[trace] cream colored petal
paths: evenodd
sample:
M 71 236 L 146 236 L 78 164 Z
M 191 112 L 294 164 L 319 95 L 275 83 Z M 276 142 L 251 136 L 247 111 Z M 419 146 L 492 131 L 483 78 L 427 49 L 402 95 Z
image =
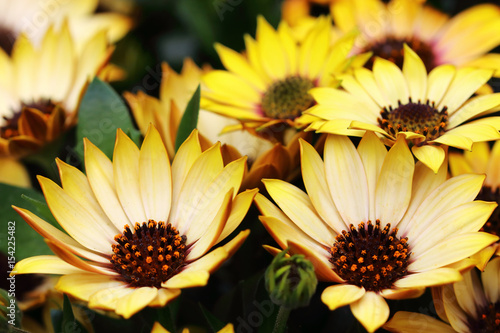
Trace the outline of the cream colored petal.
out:
M 258 193 L 254 200 L 256 204 L 262 215 L 267 216 L 273 217 L 287 224 L 292 225 L 298 230 L 301 230 L 296 227 L 294 223 L 275 205 L 268 199 L 260 193 Z
M 120 286 L 111 287 L 100 290 L 90 295 L 89 302 L 88 304 L 89 308 L 94 308 L 108 310 L 116 311 L 120 299 L 134 292 L 135 288 L 132 288 L 125 285 Z
M 427 95 L 427 99 L 431 103 L 435 103 L 436 106 L 439 106 L 449 87 L 456 74 L 456 70 L 454 66 L 450 65 L 442 65 L 433 69 L 429 74 L 428 78 Z
M 462 149 L 467 150 L 471 150 L 473 145 L 473 141 L 469 138 L 462 135 L 458 135 L 453 134 L 454 129 L 451 129 L 453 130 L 447 132 L 441 136 L 432 141 L 438 143 L 445 145 Z
M 443 210 L 443 213 L 436 217 L 430 226 L 423 230 L 412 239 L 412 248 L 410 249 L 416 253 L 422 253 L 426 251 L 431 247 L 435 245 L 435 241 L 432 236 L 436 234 L 442 235 L 453 236 L 459 233 L 478 231 L 487 221 L 493 211 L 498 205 L 492 202 L 472 201 L 458 206 L 448 210 Z
M 470 122 L 472 123 L 465 124 L 450 130 L 446 133 L 458 137 L 465 137 L 469 139 L 473 142 L 490 141 L 496 140 L 500 139 L 500 134 L 497 128 L 489 124 L 482 122 Z M 456 146 L 452 140 L 449 146 Z
M 115 288 L 122 288 L 131 289 L 126 287 L 126 283 L 104 275 L 89 273 L 83 274 L 75 274 L 65 275 L 60 278 L 55 289 L 73 296 L 81 300 L 88 301 L 91 296 L 97 292 L 103 290 L 109 290 Z
M 140 153 L 138 148 L 132 140 L 120 129 L 118 129 L 113 157 L 113 170 L 114 180 L 118 197 L 123 208 L 129 219 L 132 223 L 139 222 L 137 223 L 147 222 L 148 220 L 144 210 L 144 205 L 142 201 L 139 179 L 139 163 Z
M 393 63 L 385 59 L 380 58 L 376 58 L 373 67 L 373 73 L 386 102 L 383 106 L 387 106 L 392 105 L 395 109 L 398 105 L 398 101 L 405 105 L 408 101 L 409 93 L 406 81 L 400 69 Z
M 196 287 L 205 286 L 208 282 L 209 276 L 210 276 L 209 272 L 202 270 L 197 271 L 180 272 L 162 284 L 162 287 L 170 289 L 180 289 Z
M 189 264 L 182 272 L 187 273 L 189 272 L 200 271 L 214 272 L 228 257 L 228 252 L 222 247 L 218 247 L 217 249 L 213 250 L 205 255 Z
M 443 295 L 443 303 L 446 316 L 450 323 L 450 324 L 456 332 L 465 333 L 469 333 L 468 320 L 466 313 L 459 306 L 454 293 L 452 285 L 447 285 L 442 287 L 443 289 L 442 293 Z
M 322 292 L 321 297 L 322 302 L 327 305 L 329 309 L 333 311 L 338 308 L 343 306 L 348 305 L 360 299 L 366 293 L 365 289 L 354 285 L 346 284 L 340 284 L 338 285 L 333 285 L 328 287 Z
M 481 274 L 482 285 L 484 289 L 484 293 L 488 301 L 492 303 L 497 303 L 500 299 L 500 284 L 497 282 L 500 281 L 500 257 L 496 257 L 490 261 L 487 265 L 485 269 Z
M 382 327 L 390 332 L 405 333 L 419 332 L 434 333 L 455 333 L 455 331 L 448 325 L 430 316 L 419 313 L 402 311 L 399 311 Z
M 488 303 L 485 297 L 481 283 L 478 276 L 475 271 L 469 271 L 463 274 L 463 279 L 453 284 L 453 288 L 459 305 L 471 318 L 477 315 L 477 309 L 482 309 L 486 307 Z
M 454 128 L 472 118 L 491 113 L 490 110 L 500 105 L 500 92 L 495 94 L 491 94 L 478 96 L 474 97 L 469 100 L 459 109 L 455 112 L 449 115 L 447 127 L 449 129 Z
M 193 224 L 192 228 L 202 230 L 189 230 L 185 233 L 188 238 L 188 245 L 193 244 L 186 259 L 189 260 L 195 260 L 206 253 L 215 243 L 223 229 L 231 210 L 231 201 L 233 193 L 233 189 L 230 189 L 223 198 L 222 204 L 218 205 L 218 201 L 214 204 L 216 213 L 213 219 L 209 218 L 204 221 L 206 223 L 199 223 Z M 209 217 L 213 215 L 208 212 Z M 194 237 L 190 238 L 192 234 Z
M 352 142 L 346 137 L 333 135 L 329 135 L 326 141 L 324 150 L 325 172 L 328 185 L 334 202 L 347 227 L 351 224 L 357 225 L 362 221 L 367 221 L 369 213 L 369 208 L 368 185 L 364 168 L 362 161 Z
M 306 247 L 305 245 L 292 241 L 288 241 L 286 246 L 290 247 L 291 253 L 296 254 L 302 254 L 311 262 L 314 267 L 315 273 L 317 277 L 320 281 L 334 282 L 341 283 L 346 282 L 336 274 L 333 270 L 332 264 L 328 261 L 329 257 L 324 255 L 321 250 L 319 251 L 313 248 Z
M 116 313 L 123 316 L 126 319 L 130 318 L 133 315 L 145 307 L 152 301 L 156 298 L 158 292 L 157 288 L 153 287 L 142 287 L 136 289 L 131 293 L 119 299 L 117 303 Z
M 462 68 L 457 70 L 456 74 L 447 91 L 444 97 L 436 108 L 440 109 L 446 106 L 450 115 L 451 115 L 479 88 L 491 78 L 493 71 L 485 69 Z
M 426 271 L 448 265 L 461 260 L 477 252 L 498 240 L 498 237 L 493 235 L 481 232 L 474 232 L 472 233 L 464 233 L 440 241 L 441 236 L 436 238 L 436 245 L 430 248 L 425 253 L 415 253 L 414 260 L 408 267 L 408 271 L 419 272 Z
M 205 198 L 205 192 L 209 185 L 223 169 L 223 162 L 220 150 L 220 142 L 213 146 L 201 154 L 197 160 L 192 165 L 186 177 L 181 189 L 177 203 L 173 203 L 171 210 L 170 220 L 176 223 L 180 232 L 184 233 L 191 223 L 190 217 L 195 213 L 196 209 L 203 208 L 199 204 L 202 199 L 204 203 L 220 197 L 219 192 L 215 191 L 209 194 L 210 198 Z M 172 175 L 175 183 L 174 174 Z M 226 191 L 221 195 L 225 195 Z
M 405 235 L 409 222 L 420 205 L 434 189 L 444 183 L 447 177 L 447 163 L 443 163 L 437 174 L 435 173 L 421 162 L 417 162 L 415 168 L 412 187 L 411 201 L 405 214 L 398 225 L 398 229 L 400 230 L 401 234 Z
M 120 203 L 116 193 L 113 176 L 113 166 L 111 162 L 102 151 L 101 151 L 87 139 L 84 139 L 85 165 L 87 175 L 89 183 L 96 198 L 102 208 L 110 220 L 114 223 L 118 230 L 122 230 L 125 224 L 131 224 Z
M 471 151 L 464 152 L 463 157 L 465 161 L 473 171 L 468 173 L 485 173 L 489 175 L 487 168 L 488 163 L 490 159 L 490 148 L 487 142 L 476 142 L 473 146 L 473 150 Z M 462 174 L 467 172 L 461 172 Z
M 253 189 L 251 190 L 247 190 L 239 194 L 233 199 L 231 211 L 223 230 L 216 242 L 217 244 L 231 234 L 240 224 L 243 219 L 246 215 L 259 189 Z
M 63 162 L 57 158 L 56 161 L 58 167 L 61 180 L 61 184 L 65 192 L 84 207 L 95 219 L 102 229 L 109 235 L 115 235 L 122 232 L 108 218 L 97 201 L 90 186 L 86 176 L 80 171 L 78 169 Z
M 386 224 L 389 223 L 394 226 L 398 223 L 405 213 L 411 198 L 412 183 L 415 164 L 412 155 L 409 150 L 406 140 L 403 136 L 399 136 L 395 145 L 390 149 L 385 158 L 378 178 L 375 193 L 375 216 Z M 373 167 L 371 162 L 366 167 L 371 168 Z
M 325 173 L 324 164 L 321 158 L 314 147 L 305 141 L 300 139 L 301 155 L 301 167 L 304 184 L 314 208 L 324 221 L 334 230 L 338 232 L 345 229 L 345 225 L 339 213 L 336 208 L 327 185 Z
M 152 301 L 151 301 L 149 305 L 153 307 L 162 307 L 179 296 L 181 294 L 181 290 L 179 289 L 172 289 L 160 288 L 158 291 L 156 298 Z
M 359 68 L 354 70 L 354 74 L 357 81 L 361 84 L 364 89 L 372 98 L 379 107 L 381 108 L 387 105 L 387 101 L 383 95 L 379 86 L 372 71 L 365 68 Z
M 359 81 L 357 81 L 356 78 L 351 75 L 344 75 L 339 77 L 341 80 L 341 86 L 353 96 L 356 96 L 356 99 L 360 100 L 364 104 L 368 106 L 370 110 L 379 110 L 380 112 L 380 107 L 370 94 L 370 92 L 366 91 Z
M 450 171 L 452 176 L 455 176 L 466 173 L 473 173 L 474 171 L 472 167 L 467 161 L 463 154 L 453 152 L 449 154 L 449 161 Z
M 423 62 L 416 53 L 406 44 L 404 44 L 404 53 L 403 74 L 405 78 L 408 85 L 409 92 L 413 102 L 417 102 L 421 101 L 422 103 L 426 103 L 427 83 L 427 71 Z
M 379 328 L 386 322 L 389 317 L 390 311 L 389 307 L 383 297 L 374 292 L 369 291 L 364 294 L 362 298 L 355 302 L 350 305 L 351 310 L 353 314 L 356 318 L 364 327 L 368 332 L 374 332 Z
M 140 192 L 147 219 L 152 219 L 156 221 L 167 221 L 169 216 L 172 193 L 172 183 L 170 165 L 166 149 L 160 136 L 155 127 L 151 126 L 146 135 L 140 151 L 139 162 L 139 174 Z
M 46 199 L 48 205 L 53 215 L 63 228 L 67 231 L 69 235 L 81 244 L 89 249 L 102 253 L 111 253 L 111 245 L 113 241 L 114 234 L 105 232 L 109 230 L 104 229 L 94 217 L 86 211 L 83 206 L 67 194 L 57 185 L 52 181 L 47 178 L 39 176 L 38 178 Z
M 448 268 L 438 268 L 432 270 L 419 273 L 411 274 L 405 276 L 394 283 L 394 286 L 398 288 L 423 288 L 427 287 L 438 286 L 458 281 L 462 279 L 460 272 L 454 269 Z
M 486 182 L 492 187 L 492 190 L 497 190 L 500 185 L 500 168 L 497 167 L 500 165 L 500 141 L 497 141 L 494 145 L 492 149 L 487 168 L 487 178 Z
M 58 257 L 53 255 L 43 255 L 41 256 L 36 256 L 27 258 L 17 262 L 14 268 L 12 271 L 11 275 L 22 274 L 60 274 L 62 275 L 67 274 L 71 274 L 86 273 L 85 271 L 70 264 Z
M 325 223 L 318 215 L 314 208 L 310 199 L 303 191 L 293 185 L 280 180 L 267 179 L 263 181 L 270 196 L 290 219 L 301 229 L 312 238 L 323 244 L 333 244 L 336 235 Z
M 385 289 L 381 291 L 380 290 L 380 295 L 386 299 L 395 300 L 406 299 L 417 298 L 423 295 L 425 291 L 425 287 L 421 287 L 423 288 L 413 288 L 405 289 L 407 288 L 399 289 Z
M 13 206 L 17 213 L 36 231 L 45 238 L 49 239 L 60 247 L 64 247 L 73 253 L 81 257 L 97 262 L 104 263 L 108 263 L 109 259 L 103 254 L 95 252 L 83 246 L 65 233 L 41 219 L 30 211 Z
M 331 121 L 318 121 L 312 124 L 311 128 L 307 128 L 306 131 L 312 130 L 316 130 L 317 133 L 325 133 L 341 135 L 362 137 L 366 130 L 361 130 L 351 129 L 350 125 L 351 125 L 353 119 L 336 119 Z
M 451 178 L 442 184 L 427 195 L 413 215 L 405 230 L 401 230 L 403 235 L 408 237 L 410 242 L 428 228 L 432 228 L 435 219 L 445 211 L 467 202 L 474 200 L 481 188 L 485 177 L 481 175 L 466 174 Z
M 416 158 L 427 166 L 432 169 L 436 174 L 444 161 L 445 157 L 445 153 L 443 149 L 439 146 L 429 145 L 424 145 L 422 146 L 413 146 L 412 151 Z

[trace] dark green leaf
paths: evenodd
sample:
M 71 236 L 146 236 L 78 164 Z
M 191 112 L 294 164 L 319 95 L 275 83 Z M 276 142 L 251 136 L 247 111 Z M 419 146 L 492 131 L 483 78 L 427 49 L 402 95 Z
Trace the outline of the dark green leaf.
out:
M 65 333 L 86 332 L 82 325 L 75 319 L 70 301 L 66 294 L 64 294 L 64 299 L 62 315 L 61 328 L 60 332 Z
M 198 84 L 198 87 L 187 105 L 186 109 L 180 122 L 176 138 L 175 145 L 176 152 L 183 142 L 188 138 L 191 133 L 197 126 L 200 102 L 200 87 Z
M 2 217 L 0 220 L 0 251 L 8 256 L 8 238 L 15 239 L 15 255 L 16 261 L 29 257 L 38 255 L 53 254 L 46 244 L 43 238 L 24 221 L 15 211 L 11 206 L 12 205 L 31 210 L 37 213 L 37 207 L 23 199 L 22 194 L 33 200 L 44 202 L 44 198 L 42 194 L 33 189 L 22 188 L 0 183 L 0 216 Z M 10 235 L 8 227 L 14 224 L 8 222 L 15 222 L 15 232 Z M 47 222 L 51 222 L 49 219 Z
M 209 311 L 200 303 L 199 302 L 199 306 L 204 316 L 210 327 L 214 332 L 218 332 L 220 330 L 225 326 L 224 322 L 219 319 L 215 316 Z
M 83 138 L 86 137 L 110 158 L 112 158 L 116 135 L 116 131 L 119 127 L 126 133 L 130 133 L 138 146 L 140 137 L 138 130 L 134 128 L 133 122 L 129 112 L 122 98 L 106 83 L 95 78 L 89 86 L 82 100 L 79 111 L 79 118 L 76 130 L 76 135 L 77 143 L 75 149 L 77 155 L 83 162 Z

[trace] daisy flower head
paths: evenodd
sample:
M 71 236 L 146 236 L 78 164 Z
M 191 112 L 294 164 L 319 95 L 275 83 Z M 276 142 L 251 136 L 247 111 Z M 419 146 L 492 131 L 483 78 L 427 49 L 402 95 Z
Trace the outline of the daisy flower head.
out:
M 432 289 L 434 304 L 438 315 L 443 321 L 434 318 L 423 314 L 402 311 L 396 313 L 383 328 L 392 332 L 444 332 L 448 333 L 461 332 L 500 332 L 500 289 L 497 284 L 500 279 L 500 258 L 495 258 L 489 262 L 484 271 L 479 274 L 474 270 L 464 272 L 462 280 L 455 283 L 438 287 Z
M 80 51 L 76 48 L 74 40 L 71 36 L 68 25 L 64 23 L 59 31 L 49 27 L 40 46 L 35 46 L 23 33 L 17 38 L 10 57 L 0 48 L 0 124 L 0 156 L 6 156 L 21 157 L 37 150 L 48 142 L 53 141 L 63 132 L 76 123 L 77 113 L 80 101 L 90 80 L 98 74 L 108 61 L 113 49 L 108 45 L 105 31 L 96 34 L 84 45 Z
M 202 93 L 201 108 L 241 121 L 241 125 L 232 129 L 241 128 L 260 131 L 275 126 L 273 132 L 283 133 L 284 128 L 297 126 L 297 120 L 302 118 L 302 112 L 315 103 L 309 92 L 312 87 L 336 85 L 333 75 L 344 71 L 349 64 L 348 55 L 352 46 L 354 35 L 348 35 L 338 40 L 332 40 L 332 21 L 326 17 L 318 17 L 304 38 L 299 40 L 287 23 L 282 21 L 276 31 L 262 16 L 258 17 L 256 38 L 245 35 L 246 50 L 243 55 L 217 43 L 215 47 L 226 70 L 214 70 L 203 76 L 202 80 L 206 88 Z M 279 134 L 266 135 L 271 140 L 276 140 Z
M 324 161 L 310 144 L 301 142 L 301 167 L 306 193 L 293 185 L 279 180 L 264 180 L 268 192 L 276 205 L 262 195 L 257 195 L 255 201 L 262 214 L 260 220 L 281 248 L 291 247 L 291 254 L 302 254 L 313 263 L 319 280 L 334 283 L 323 291 L 321 299 L 332 310 L 349 304 L 353 314 L 369 332 L 373 332 L 384 324 L 389 316 L 389 307 L 384 299 L 400 299 L 420 296 L 426 287 L 441 285 L 462 279 L 459 270 L 475 264 L 461 261 L 498 240 L 497 236 L 478 231 L 497 205 L 493 203 L 474 200 L 484 180 L 484 175 L 463 175 L 446 180 L 447 170 L 444 164 L 436 174 L 420 162 L 416 164 L 403 136 L 399 136 L 394 146 L 388 151 L 373 132 L 366 132 L 356 149 L 347 136 L 328 135 L 324 149 Z M 277 248 L 267 247 L 271 253 L 280 252 Z
M 322 119 L 311 124 L 309 129 L 336 134 L 361 136 L 365 130 L 375 131 L 385 138 L 388 145 L 393 144 L 398 134 L 403 133 L 412 145 L 412 150 L 416 158 L 437 172 L 445 157 L 445 145 L 471 151 L 473 143 L 500 139 L 500 117 L 490 117 L 474 120 L 472 119 L 494 113 L 500 109 L 500 93 L 471 97 L 477 89 L 487 82 L 493 74 L 491 70 L 466 67 L 458 69 L 451 65 L 441 65 L 427 74 L 423 61 L 412 49 L 405 45 L 405 57 L 402 70 L 390 61 L 377 57 L 374 62 L 373 71 L 363 68 L 353 69 L 353 75 L 342 75 L 341 81 L 342 90 L 324 87 L 311 90 L 312 95 L 318 104 L 310 108 L 306 113 Z
M 354 53 L 373 52 L 374 56 L 383 58 L 392 61 L 402 68 L 404 57 L 404 44 L 409 45 L 419 56 L 423 61 L 428 72 L 441 64 L 452 64 L 458 67 L 469 66 L 496 69 L 496 75 L 500 75 L 500 54 L 486 53 L 500 45 L 500 7 L 493 4 L 482 4 L 474 6 L 451 18 L 421 1 L 413 0 L 393 0 L 386 2 L 379 0 L 337 0 L 330 6 L 331 14 L 337 27 L 345 33 L 354 29 L 360 30 L 360 34 L 355 43 Z M 371 66 L 373 62 L 366 63 Z
M 90 308 L 109 310 L 128 318 L 147 306 L 163 306 L 180 294 L 181 289 L 206 285 L 211 273 L 236 251 L 250 233 L 247 229 L 226 243 L 210 251 L 236 229 L 246 213 L 257 191 L 247 191 L 237 194 L 245 169 L 245 158 L 223 166 L 219 143 L 202 152 L 196 131 L 182 144 L 171 165 L 159 132 L 151 126 L 140 149 L 122 131 L 118 130 L 112 162 L 90 140 L 85 139 L 85 173 L 57 159 L 62 187 L 42 176 L 38 178 L 50 210 L 66 233 L 59 230 L 26 209 L 14 207 L 27 223 L 43 236 L 56 255 L 38 256 L 25 259 L 17 263 L 12 274 L 40 273 L 62 275 L 54 288 L 87 303 Z
M 486 175 L 485 181 L 477 199 L 482 200 L 495 202 L 500 205 L 500 141 L 496 141 L 491 149 L 488 143 L 483 142 L 474 144 L 472 151 L 466 151 L 462 154 L 455 152 L 450 152 L 449 159 L 450 173 L 454 176 L 467 173 L 481 173 Z M 483 231 L 499 236 L 500 234 L 500 209 L 497 207 L 483 227 Z M 479 268 L 484 270 L 484 266 L 493 254 L 500 256 L 500 244 L 496 243 L 477 254 L 480 263 Z

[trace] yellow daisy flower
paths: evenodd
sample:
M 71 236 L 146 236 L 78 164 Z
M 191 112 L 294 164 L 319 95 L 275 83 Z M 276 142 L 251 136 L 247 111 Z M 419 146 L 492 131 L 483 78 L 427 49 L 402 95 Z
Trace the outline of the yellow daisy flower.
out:
M 477 198 L 481 200 L 497 202 L 500 205 L 500 141 L 497 141 L 491 150 L 488 144 L 483 142 L 474 144 L 472 151 L 467 151 L 462 154 L 451 152 L 449 156 L 449 163 L 451 174 L 454 176 L 466 173 L 479 173 L 486 174 L 486 179 L 480 193 Z M 488 232 L 494 235 L 500 236 L 500 210 L 498 207 L 490 217 L 487 223 L 483 226 L 482 231 Z M 500 256 L 500 243 L 496 243 L 477 254 L 477 258 L 480 263 L 478 267 L 482 270 L 493 254 Z
M 447 15 L 423 3 L 426 1 L 406 0 L 393 0 L 386 3 L 380 0 L 338 0 L 331 5 L 331 13 L 338 28 L 345 32 L 356 29 L 361 32 L 355 44 L 354 53 L 371 51 L 374 55 L 395 62 L 400 68 L 403 64 L 404 49 L 403 45 L 408 44 L 419 56 L 423 61 L 428 71 L 442 64 L 452 64 L 459 67 L 470 66 L 496 69 L 496 76 L 500 75 L 500 54 L 486 54 L 500 44 L 500 7 L 493 4 L 483 4 L 472 7 L 449 19 Z
M 353 314 L 369 332 L 373 332 L 384 324 L 389 316 L 389 307 L 384 299 L 400 299 L 420 296 L 426 287 L 455 282 L 461 279 L 460 270 L 475 264 L 460 261 L 498 240 L 497 236 L 478 231 L 497 205 L 491 202 L 473 201 L 479 191 L 484 180 L 484 175 L 462 175 L 446 180 L 447 172 L 445 164 L 436 174 L 420 162 L 415 164 L 404 137 L 400 136 L 389 152 L 374 133 L 367 131 L 356 149 L 347 136 L 328 135 L 324 149 L 324 161 L 310 144 L 302 141 L 301 150 L 302 175 L 308 195 L 295 186 L 280 180 L 264 180 L 267 191 L 277 206 L 262 195 L 257 195 L 255 201 L 262 214 L 260 220 L 281 248 L 290 247 L 292 254 L 302 254 L 313 263 L 318 279 L 336 284 L 326 287 L 321 296 L 322 301 L 332 310 L 349 304 Z M 268 247 L 270 253 L 278 253 L 279 249 Z
M 499 286 L 500 276 L 500 258 L 496 258 L 489 262 L 484 271 L 479 276 L 473 271 L 469 271 L 464 274 L 462 280 L 452 285 L 447 285 L 437 288 L 433 288 L 433 296 L 435 307 L 439 316 L 444 322 L 424 314 L 398 311 L 391 320 L 383 328 L 392 332 L 440 332 L 447 333 L 462 332 L 466 333 L 483 332 L 500 332 L 500 290 Z
M 255 40 L 248 35 L 245 36 L 246 51 L 243 55 L 217 43 L 215 47 L 226 70 L 214 70 L 204 75 L 202 79 L 206 88 L 202 93 L 202 108 L 240 121 L 243 125 L 231 127 L 234 129 L 244 128 L 250 131 L 257 129 L 257 134 L 264 128 L 272 128 L 265 134 L 272 140 L 284 143 L 280 137 L 287 126 L 296 126 L 296 120 L 301 119 L 304 124 L 310 117 L 303 117 L 301 113 L 315 103 L 308 92 L 312 87 L 336 85 L 337 83 L 332 74 L 342 73 L 348 66 L 348 55 L 355 35 L 349 35 L 339 40 L 333 40 L 331 20 L 326 17 L 317 18 L 307 35 L 299 41 L 286 22 L 281 22 L 276 31 L 261 15 L 257 23 L 257 31 Z
M 46 143 L 55 139 L 69 127 L 75 124 L 79 104 L 88 83 L 107 62 L 113 50 L 108 44 L 105 31 L 100 32 L 87 42 L 79 53 L 66 23 L 58 30 L 49 28 L 40 46 L 36 48 L 25 34 L 20 35 L 16 41 L 10 58 L 4 51 L 0 50 L 0 127 L 0 157 L 7 156 L 20 157 L 36 151 Z
M 211 248 L 222 241 L 234 231 L 245 215 L 257 191 L 253 190 L 237 194 L 245 169 L 245 158 L 239 159 L 224 167 L 219 143 L 202 153 L 197 132 L 193 132 L 179 149 L 171 166 L 165 148 L 157 129 L 151 126 L 140 149 L 119 129 L 112 162 L 89 141 L 85 138 L 85 160 L 86 174 L 57 159 L 62 187 L 47 178 L 39 176 L 39 181 L 51 212 L 67 233 L 62 232 L 26 209 L 13 207 L 32 227 L 44 237 L 56 256 L 47 255 L 28 258 L 16 263 L 13 274 L 37 273 L 62 275 L 55 288 L 87 303 L 90 308 L 112 310 L 126 319 L 147 306 L 163 306 L 180 294 L 181 289 L 206 285 L 210 274 L 237 250 L 249 234 L 248 230 L 241 232 L 230 241 L 210 252 Z
M 123 15 L 114 13 L 94 13 L 100 0 L 43 1 L 25 0 L 17 0 L 15 1 L 1 1 L 0 6 L 0 46 L 8 55 L 12 50 L 14 42 L 20 34 L 24 34 L 34 45 L 39 46 L 44 38 L 46 32 L 53 25 L 57 30 L 62 26 L 64 21 L 68 21 L 69 29 L 78 49 L 82 46 L 98 32 L 106 29 L 106 35 L 110 42 L 115 42 L 124 36 L 130 29 L 132 25 L 131 19 Z
M 416 158 L 437 172 L 445 157 L 443 146 L 450 146 L 471 151 L 473 143 L 500 139 L 500 117 L 490 117 L 467 122 L 477 117 L 490 114 L 500 109 L 500 93 L 471 97 L 475 91 L 491 78 L 492 70 L 465 68 L 458 69 L 450 65 L 438 66 L 427 75 L 423 61 L 409 47 L 405 45 L 405 58 L 402 70 L 390 61 L 376 57 L 372 71 L 364 68 L 355 69 L 353 75 L 343 75 L 341 85 L 344 91 L 328 88 L 316 88 L 310 91 L 318 104 L 305 112 L 323 119 L 312 124 L 310 128 L 329 133 L 348 135 L 362 135 L 364 130 L 374 131 L 384 136 L 389 144 L 395 141 L 398 133 L 404 133 L 413 145 L 412 150 Z

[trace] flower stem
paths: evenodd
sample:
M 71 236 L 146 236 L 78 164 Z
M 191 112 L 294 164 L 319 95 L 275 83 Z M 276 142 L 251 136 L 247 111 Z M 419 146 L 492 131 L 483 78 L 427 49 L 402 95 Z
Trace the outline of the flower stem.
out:
M 278 312 L 275 324 L 272 333 L 282 333 L 285 331 L 288 318 L 291 311 L 291 309 L 287 307 L 283 306 L 280 306 L 279 312 Z

